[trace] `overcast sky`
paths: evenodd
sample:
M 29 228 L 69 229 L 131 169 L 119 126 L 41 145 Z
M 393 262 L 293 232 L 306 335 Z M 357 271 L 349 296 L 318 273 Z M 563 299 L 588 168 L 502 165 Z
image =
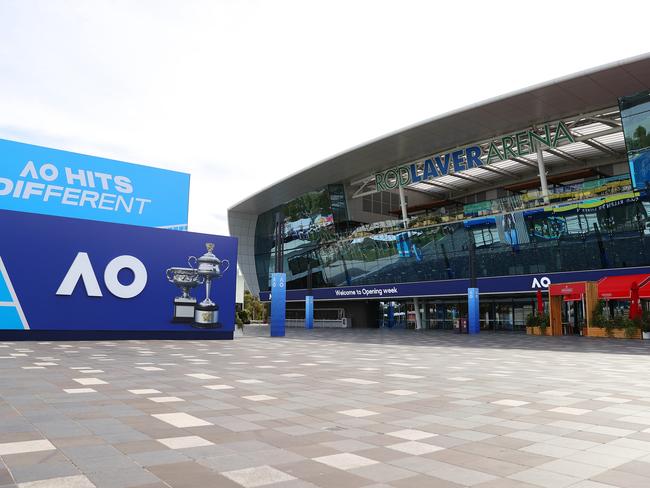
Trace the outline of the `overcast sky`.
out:
M 548 1 L 358 1 L 134 0 L 118 1 L 96 0 L 0 0 L 0 138 L 183 171 L 191 173 L 190 231 L 227 233 L 226 209 L 256 191 L 308 165 L 380 135 L 477 101 L 650 50 L 647 32 L 648 2 Z

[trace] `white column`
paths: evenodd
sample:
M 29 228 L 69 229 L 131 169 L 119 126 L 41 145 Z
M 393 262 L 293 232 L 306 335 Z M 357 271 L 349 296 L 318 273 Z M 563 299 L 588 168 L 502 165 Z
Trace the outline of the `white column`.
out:
M 546 205 L 550 203 L 548 188 L 547 180 L 542 148 L 540 144 L 537 144 L 537 160 L 540 180 L 542 192 L 542 196 Z
M 422 330 L 423 326 L 422 325 L 422 321 L 420 313 L 419 300 L 417 297 L 414 297 L 413 301 L 415 312 L 416 326 L 416 330 Z
M 400 202 L 402 217 L 404 228 L 407 228 L 408 224 L 408 218 L 406 201 L 404 189 L 402 186 L 399 186 L 399 192 Z

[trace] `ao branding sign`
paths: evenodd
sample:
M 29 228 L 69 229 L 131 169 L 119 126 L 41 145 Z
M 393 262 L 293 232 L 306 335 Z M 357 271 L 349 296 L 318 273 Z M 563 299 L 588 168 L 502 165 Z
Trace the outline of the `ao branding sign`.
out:
M 545 124 L 539 131 L 531 129 L 504 136 L 497 140 L 493 140 L 483 145 L 473 145 L 447 153 L 438 155 L 416 162 L 374 174 L 377 191 L 384 191 L 406 186 L 417 182 L 430 180 L 453 173 L 458 173 L 473 168 L 527 155 L 535 151 L 538 146 L 542 147 L 555 148 L 562 144 L 575 142 L 575 138 L 563 122 L 559 122 L 556 126 Z
M 165 170 L 9 141 L 0 140 L 0 209 L 13 210 L 130 224 L 186 230 L 188 217 L 189 175 Z
M 537 277 L 533 278 L 531 286 L 532 289 L 545 289 L 549 287 L 551 283 L 550 277 L 544 276 L 539 279 Z
M 65 331 L 170 331 L 212 334 L 216 337 L 231 336 L 234 328 L 237 243 L 235 238 L 76 219 L 0 210 L 0 339 L 2 329 Z M 198 324 L 193 315 L 180 322 L 175 312 L 179 302 L 192 312 L 209 299 L 214 311 L 214 321 Z M 218 270 L 209 263 L 227 263 Z
M 147 284 L 147 270 L 143 263 L 136 256 L 122 255 L 111 260 L 107 265 L 103 273 L 105 287 L 116 297 L 126 299 L 132 298 L 140 294 Z M 73 262 L 56 292 L 57 295 L 71 296 L 79 281 L 82 281 L 85 289 L 86 295 L 90 297 L 103 297 L 99 283 L 88 254 L 80 251 Z M 118 276 L 121 271 L 128 269 L 133 275 L 133 281 L 127 286 L 120 281 Z

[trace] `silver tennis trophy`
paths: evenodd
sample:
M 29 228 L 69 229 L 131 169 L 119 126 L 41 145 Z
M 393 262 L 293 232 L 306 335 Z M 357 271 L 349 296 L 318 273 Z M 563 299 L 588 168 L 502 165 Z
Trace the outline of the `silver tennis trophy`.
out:
M 214 243 L 206 243 L 207 252 L 200 257 L 190 256 L 187 262 L 192 266 L 192 262 L 197 265 L 196 272 L 205 284 L 206 292 L 206 296 L 204 300 L 194 306 L 194 326 L 200 328 L 214 328 L 218 327 L 218 316 L 219 308 L 217 304 L 211 300 L 210 296 L 212 281 L 221 277 L 224 272 L 229 268 L 229 264 L 228 260 L 221 260 L 213 254 L 214 247 Z
M 174 298 L 174 309 L 173 322 L 190 323 L 194 322 L 195 313 L 196 299 L 190 295 L 190 290 L 203 283 L 203 277 L 199 275 L 198 271 L 193 268 L 173 267 L 166 270 L 166 276 L 168 281 L 179 287 L 182 295 Z

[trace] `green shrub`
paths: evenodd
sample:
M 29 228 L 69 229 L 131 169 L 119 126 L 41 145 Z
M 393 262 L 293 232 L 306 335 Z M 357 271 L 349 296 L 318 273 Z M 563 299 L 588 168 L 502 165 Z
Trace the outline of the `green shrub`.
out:
M 619 324 L 615 318 L 604 318 L 603 316 L 603 325 L 606 330 L 608 336 L 613 336 L 613 330 L 616 328 L 620 328 Z
M 605 301 L 600 299 L 597 303 L 592 315 L 591 326 L 595 327 L 604 328 L 608 328 L 608 334 L 611 334 L 610 329 L 608 326 L 609 320 L 605 316 L 604 312 L 605 308 Z
M 529 313 L 526 319 L 526 327 L 535 327 L 536 325 L 537 320 L 536 319 L 536 315 L 532 313 Z
M 641 327 L 641 322 L 640 318 L 633 319 L 627 318 L 622 319 L 622 324 L 626 337 L 629 338 L 633 337 Z
M 650 312 L 646 311 L 644 311 L 641 316 L 640 320 L 641 328 L 643 332 L 650 332 Z
M 539 327 L 541 334 L 545 335 L 546 330 L 549 325 L 550 321 L 548 314 L 544 313 L 540 314 L 532 314 L 532 313 L 527 316 L 526 323 L 526 327 Z

